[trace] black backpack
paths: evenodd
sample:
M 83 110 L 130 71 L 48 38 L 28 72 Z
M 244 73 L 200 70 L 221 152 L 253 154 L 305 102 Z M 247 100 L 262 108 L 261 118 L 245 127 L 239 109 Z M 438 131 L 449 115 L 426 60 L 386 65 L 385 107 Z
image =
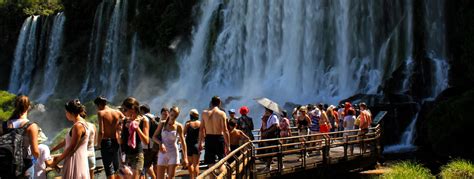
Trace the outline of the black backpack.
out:
M 150 141 L 148 145 L 150 150 L 151 149 L 153 148 L 153 143 L 154 143 L 152 139 L 153 136 L 158 127 L 159 123 L 156 120 L 156 118 L 158 118 L 159 121 L 160 119 L 158 117 L 154 118 L 151 117 L 147 115 L 143 115 L 148 119 L 149 123 L 149 137 Z
M 32 166 L 32 160 L 24 158 L 26 156 L 24 153 L 24 148 L 27 146 L 24 146 L 24 135 L 28 127 L 33 123 L 28 121 L 24 126 L 20 128 L 12 129 L 7 128 L 7 124 L 5 121 L 2 126 L 3 130 L 3 133 L 0 137 L 0 179 L 7 178 L 16 178 L 24 174 L 26 170 Z

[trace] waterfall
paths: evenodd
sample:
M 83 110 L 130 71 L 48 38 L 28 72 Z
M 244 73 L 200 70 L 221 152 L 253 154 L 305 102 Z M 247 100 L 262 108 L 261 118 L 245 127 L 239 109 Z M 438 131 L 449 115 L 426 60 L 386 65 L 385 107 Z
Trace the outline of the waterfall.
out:
M 105 95 L 107 98 L 112 99 L 116 96 L 120 84 L 122 80 L 122 75 L 124 72 L 123 65 L 121 61 L 121 58 L 123 46 L 126 40 L 126 29 L 128 0 L 114 0 L 114 4 L 108 1 L 101 2 L 96 11 L 93 29 L 89 45 L 89 60 L 87 69 L 88 73 L 82 88 L 80 96 L 83 97 L 87 97 L 99 95 Z M 113 9 L 111 16 L 108 18 L 108 13 L 110 9 Z
M 442 91 L 448 87 L 448 79 L 449 65 L 447 61 L 446 52 L 446 44 L 444 6 L 444 0 L 425 0 L 425 7 L 424 11 L 425 19 L 425 29 L 427 36 L 425 39 L 426 50 L 427 52 L 427 56 L 430 60 L 432 74 L 431 76 L 432 88 L 429 98 L 436 98 Z
M 132 95 L 134 91 L 133 90 L 135 89 L 135 85 L 137 85 L 136 80 L 137 76 L 136 73 L 138 69 L 138 59 L 137 54 L 139 42 L 138 41 L 138 35 L 136 31 L 133 35 L 131 42 L 131 48 L 130 63 L 128 67 L 128 78 L 127 93 L 128 95 Z M 136 1 L 135 4 L 135 17 L 137 17 L 139 13 L 138 6 L 138 1 Z
M 49 36 L 47 52 L 46 58 L 46 62 L 45 71 L 43 77 L 43 81 L 42 92 L 38 100 L 40 102 L 46 102 L 46 101 L 50 95 L 54 94 L 58 80 L 59 75 L 59 71 L 57 63 L 59 55 L 61 50 L 62 44 L 63 31 L 65 19 L 66 19 L 62 12 L 57 14 L 54 18 L 52 29 Z
M 301 104 L 322 102 L 334 103 L 357 93 L 381 93 L 380 86 L 384 79 L 388 78 L 396 68 L 412 55 L 408 53 L 412 41 L 411 36 L 404 32 L 411 23 L 404 20 L 410 18 L 405 12 L 411 4 L 389 1 L 389 5 L 380 1 L 369 1 L 359 2 L 343 0 L 333 1 L 306 1 L 302 0 L 286 1 L 279 0 L 271 1 L 253 1 L 249 0 L 227 1 L 210 0 L 201 2 L 198 20 L 193 33 L 191 50 L 183 50 L 179 57 L 180 77 L 171 83 L 163 96 L 156 97 L 152 104 L 157 107 L 167 104 L 194 105 L 194 107 L 205 108 L 211 96 L 218 95 L 224 98 L 241 96 L 240 100 L 230 102 L 227 107 L 235 107 L 254 104 L 253 98 L 266 96 L 283 105 L 287 101 Z M 388 18 L 390 22 L 384 28 L 380 27 L 380 22 L 386 22 Z M 391 13 L 384 13 L 385 9 Z M 403 55 L 397 52 L 404 51 Z
M 425 44 L 427 51 L 427 56 L 430 60 L 429 63 L 431 66 L 431 94 L 428 94 L 426 98 L 422 100 L 422 103 L 427 100 L 432 100 L 438 96 L 442 91 L 448 87 L 449 64 L 446 59 L 446 47 L 444 13 L 444 0 L 426 0 L 424 8 L 425 31 L 427 35 L 425 38 Z M 414 136 L 416 133 L 416 123 L 418 116 L 418 112 L 403 133 L 403 134 L 399 143 L 394 145 L 385 147 L 384 153 L 405 152 L 415 150 L 417 146 L 414 146 Z M 413 72 L 413 59 L 406 60 L 406 67 L 404 72 L 407 78 L 403 82 L 404 89 L 408 89 L 408 82 Z
M 96 88 L 93 86 L 99 83 L 97 79 L 98 71 L 100 66 L 99 62 L 101 46 L 102 37 L 102 33 L 104 28 L 103 25 L 104 17 L 107 12 L 104 8 L 105 1 L 102 1 L 98 6 L 95 13 L 94 21 L 90 39 L 89 44 L 89 50 L 88 59 L 85 82 L 83 84 L 80 94 L 81 97 L 85 97 L 88 95 L 96 95 Z
M 36 64 L 36 40 L 37 28 L 38 20 L 39 16 L 29 16 L 24 22 L 21 28 L 20 34 L 18 40 L 15 51 L 14 56 L 12 71 L 10 77 L 10 82 L 9 86 L 8 91 L 12 93 L 18 93 L 27 94 L 29 93 L 32 74 Z
M 179 80 L 170 87 L 169 93 L 161 98 L 155 99 L 155 101 L 163 102 L 167 99 L 178 99 L 175 97 L 189 97 L 185 100 L 193 101 L 191 102 L 198 101 L 200 94 L 196 91 L 202 88 L 201 81 L 203 81 L 204 74 L 205 68 L 206 51 L 208 46 L 211 22 L 215 16 L 217 12 L 218 7 L 222 2 L 219 0 L 212 0 L 208 1 L 203 1 L 201 8 L 202 14 L 199 21 L 199 24 L 193 33 L 192 42 L 193 40 L 193 46 L 188 54 L 183 56 L 180 62 L 180 75 Z
M 401 137 L 401 139 L 399 143 L 394 145 L 388 146 L 384 148 L 384 153 L 392 153 L 407 152 L 411 151 L 416 150 L 416 146 L 414 144 L 414 136 L 416 132 L 416 123 L 418 116 L 418 112 L 414 117 L 410 123 L 404 131 Z

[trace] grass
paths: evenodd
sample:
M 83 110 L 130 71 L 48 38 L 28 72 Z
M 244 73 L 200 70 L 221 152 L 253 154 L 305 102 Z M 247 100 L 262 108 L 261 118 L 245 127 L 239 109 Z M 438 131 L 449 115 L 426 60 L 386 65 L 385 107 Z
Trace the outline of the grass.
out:
M 0 121 L 4 121 L 8 119 L 12 114 L 14 109 L 14 101 L 16 96 L 15 95 L 5 91 L 0 91 Z
M 469 161 L 462 159 L 456 159 L 441 168 L 441 172 L 440 175 L 444 178 L 450 179 L 455 178 L 474 178 L 474 165 Z
M 381 178 L 388 179 L 398 179 L 413 178 L 426 179 L 430 178 L 434 178 L 435 177 L 431 174 L 430 170 L 415 162 L 409 161 L 403 161 L 397 163 L 390 167 L 390 171 L 382 175 Z

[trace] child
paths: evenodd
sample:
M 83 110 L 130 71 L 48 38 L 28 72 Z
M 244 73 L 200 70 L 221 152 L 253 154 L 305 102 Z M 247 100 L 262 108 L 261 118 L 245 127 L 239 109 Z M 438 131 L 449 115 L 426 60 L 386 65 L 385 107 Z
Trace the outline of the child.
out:
M 243 140 L 250 141 L 250 139 L 243 131 L 236 129 L 236 121 L 232 120 L 230 120 L 228 124 L 230 129 L 230 145 L 231 151 L 233 151 L 237 149 L 240 145 L 240 141 Z
M 46 173 L 46 167 L 51 165 L 53 161 L 53 160 L 50 154 L 50 150 L 48 146 L 43 143 L 47 141 L 48 138 L 45 135 L 40 129 L 39 133 L 38 134 L 38 143 L 39 143 L 38 147 L 40 154 L 39 156 L 34 163 L 34 178 L 37 179 L 45 179 L 47 178 Z

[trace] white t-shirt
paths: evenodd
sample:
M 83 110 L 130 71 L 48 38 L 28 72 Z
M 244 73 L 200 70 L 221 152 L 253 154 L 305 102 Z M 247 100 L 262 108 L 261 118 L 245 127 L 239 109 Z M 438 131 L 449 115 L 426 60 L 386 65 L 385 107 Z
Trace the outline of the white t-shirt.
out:
M 346 128 L 345 126 L 344 130 L 352 130 L 354 129 L 354 125 L 355 119 L 356 119 L 354 115 L 349 115 L 347 116 L 344 117 L 345 124 L 346 122 Z
M 39 144 L 38 147 L 40 154 L 34 166 L 34 173 L 35 179 L 45 179 L 47 178 L 45 168 L 46 170 L 46 166 L 45 162 L 49 160 L 52 160 L 52 158 L 50 154 L 50 150 L 48 146 L 44 144 Z
M 274 124 L 275 124 L 279 125 L 279 121 L 277 116 L 274 114 L 272 114 L 269 118 L 266 123 L 266 129 L 268 129 Z

